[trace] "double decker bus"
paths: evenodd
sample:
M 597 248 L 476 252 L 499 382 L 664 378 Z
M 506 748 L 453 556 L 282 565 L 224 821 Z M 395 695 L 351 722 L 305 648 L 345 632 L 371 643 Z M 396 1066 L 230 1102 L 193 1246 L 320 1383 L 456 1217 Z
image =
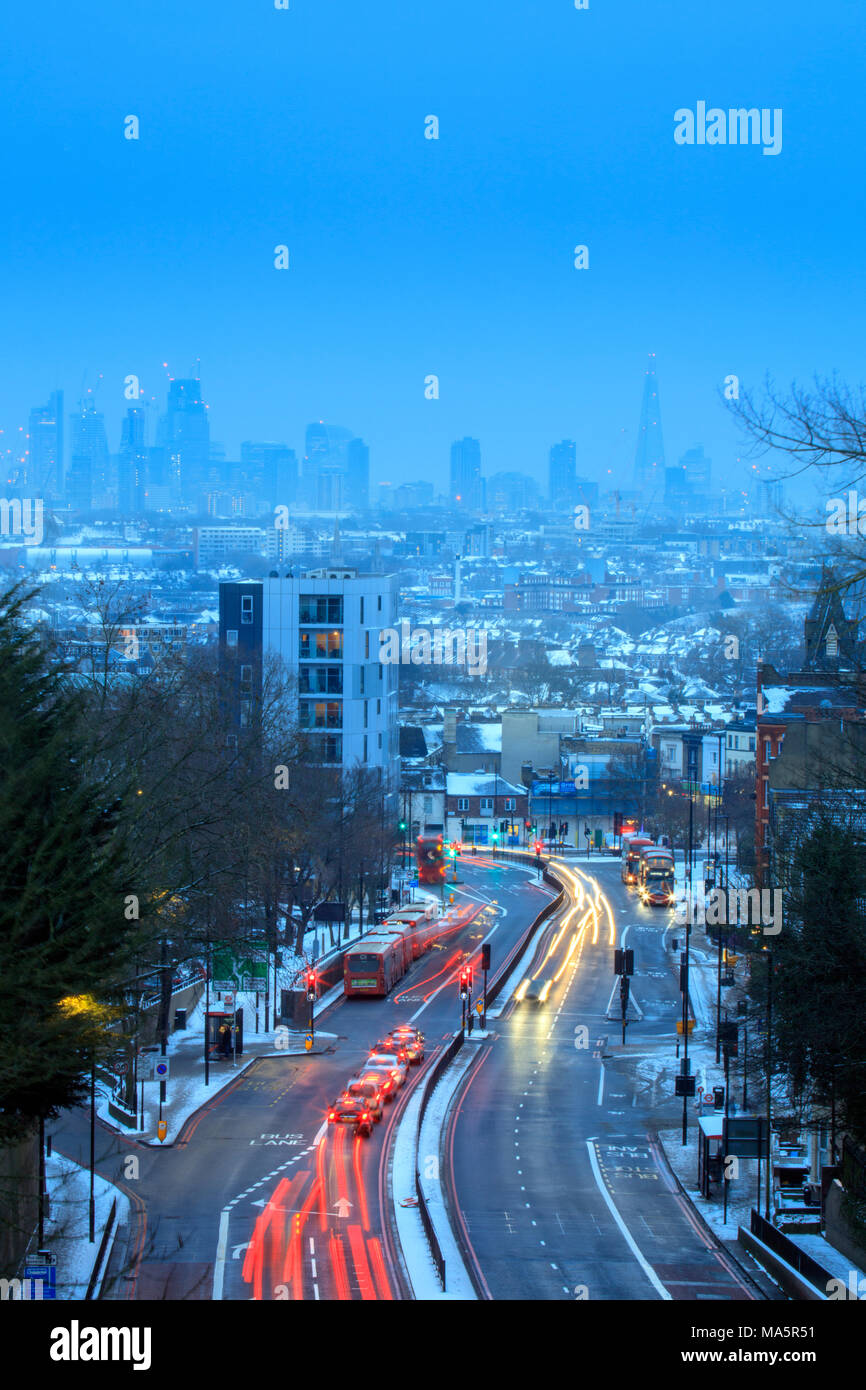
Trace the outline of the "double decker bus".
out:
M 639 873 L 639 891 L 642 902 L 652 905 L 670 906 L 675 902 L 675 879 L 674 858 L 671 850 L 660 846 L 652 845 L 644 847 L 641 853 Z
M 344 997 L 386 996 L 406 971 L 403 939 L 388 935 L 383 937 L 374 934 L 361 939 L 347 951 L 344 957 Z
M 444 849 L 443 834 L 433 836 L 418 836 L 415 849 L 419 883 L 441 887 L 446 875 L 446 867 L 444 861 Z
M 639 881 L 640 859 L 641 851 L 646 847 L 652 846 L 654 842 L 650 836 L 631 835 L 628 839 L 623 837 L 621 857 L 621 878 L 622 882 L 632 886 L 637 885 Z

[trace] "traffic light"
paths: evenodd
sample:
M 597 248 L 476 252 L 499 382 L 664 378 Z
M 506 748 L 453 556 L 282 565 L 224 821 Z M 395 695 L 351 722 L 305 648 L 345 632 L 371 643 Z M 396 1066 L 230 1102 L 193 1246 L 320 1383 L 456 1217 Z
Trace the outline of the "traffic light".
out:
M 621 836 L 623 817 L 621 812 L 614 812 L 613 817 L 613 830 L 614 836 Z
M 499 837 L 499 832 L 495 830 L 492 833 L 492 840 L 494 844 L 498 843 Z
M 490 943 L 488 942 L 482 944 L 481 951 L 481 960 L 480 964 L 483 971 L 488 971 L 490 968 L 490 958 L 491 950 Z
M 405 832 L 407 828 L 407 824 L 405 820 L 401 820 L 398 825 L 398 829 L 401 834 Z
M 466 966 L 461 968 L 459 979 L 460 997 L 465 1000 L 471 992 L 472 978 L 472 972 L 470 967 Z
M 536 856 L 541 856 L 543 847 L 541 840 L 536 840 L 535 843 L 534 848 Z
M 624 950 L 617 948 L 615 951 L 614 973 L 622 976 L 628 976 L 634 974 L 634 951 L 630 947 Z
M 316 998 L 316 989 L 317 979 L 315 970 L 309 968 L 306 973 L 306 980 L 307 998 L 309 1002 L 314 1002 Z

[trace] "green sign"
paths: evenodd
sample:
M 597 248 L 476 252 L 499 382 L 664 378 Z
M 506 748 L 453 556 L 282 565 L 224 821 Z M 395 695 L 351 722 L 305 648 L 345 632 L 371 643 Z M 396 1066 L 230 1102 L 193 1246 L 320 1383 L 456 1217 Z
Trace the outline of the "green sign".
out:
M 219 947 L 214 950 L 212 965 L 212 985 L 216 991 L 256 991 L 262 993 L 266 992 L 268 967 L 266 956 L 243 945 L 233 947 Z

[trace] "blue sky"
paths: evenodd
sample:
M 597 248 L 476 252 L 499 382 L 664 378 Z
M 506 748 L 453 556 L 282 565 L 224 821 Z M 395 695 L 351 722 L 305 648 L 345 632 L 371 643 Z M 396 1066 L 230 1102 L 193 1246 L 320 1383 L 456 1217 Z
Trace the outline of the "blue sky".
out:
M 242 438 L 281 438 L 302 451 L 304 425 L 315 417 L 350 427 L 369 441 L 374 480 L 443 479 L 451 440 L 468 433 L 481 439 L 485 472 L 519 468 L 543 476 L 550 443 L 575 438 L 580 469 L 597 478 L 632 466 L 646 353 L 656 351 L 668 464 L 698 440 L 727 475 L 741 449 L 716 395 L 729 372 L 752 384 L 770 370 L 780 383 L 834 370 L 857 382 L 862 372 L 866 16 L 859 1 L 694 4 L 694 0 L 590 0 L 589 11 L 575 11 L 572 0 L 350 4 L 343 0 L 295 0 L 282 12 L 269 0 L 148 0 L 139 8 L 92 0 L 82 8 L 47 0 L 6 17 L 0 53 L 3 215 L 0 219 L 6 364 L 0 385 L 0 423 L 9 431 L 57 385 L 73 400 L 103 372 L 99 398 L 116 449 L 125 375 L 135 371 L 163 406 L 166 372 L 185 376 L 198 356 L 214 434 L 235 458 Z M 674 111 L 697 104 L 783 108 L 783 152 L 767 158 L 758 147 L 680 147 L 673 142 Z M 272 268 L 276 244 L 289 244 L 291 270 Z M 590 269 L 573 269 L 573 246 L 590 246 Z M 140 117 L 140 140 L 123 139 L 125 115 Z M 440 376 L 440 400 L 424 400 L 424 377 Z M 424 140 L 426 115 L 440 117 L 440 140 Z

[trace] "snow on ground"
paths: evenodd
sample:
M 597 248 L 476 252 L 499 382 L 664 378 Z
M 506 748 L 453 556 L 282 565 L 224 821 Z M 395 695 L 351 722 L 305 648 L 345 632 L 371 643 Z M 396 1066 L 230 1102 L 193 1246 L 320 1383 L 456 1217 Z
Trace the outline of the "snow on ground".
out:
M 117 1199 L 115 1226 L 129 1223 L 129 1201 L 119 1189 L 96 1173 L 94 1186 L 95 1204 L 95 1239 L 92 1245 L 89 1240 L 89 1213 L 90 1175 L 88 1169 L 80 1167 L 70 1159 L 56 1152 L 45 1160 L 50 1216 L 46 1221 L 44 1247 L 57 1257 L 57 1299 L 82 1301 L 85 1296 L 102 1235 L 108 1221 L 112 1200 Z
M 719 1239 L 736 1242 L 740 1225 L 749 1230 L 751 1209 L 757 1199 L 757 1160 L 740 1159 L 740 1177 L 728 1185 L 728 1221 L 723 1220 L 723 1194 L 706 1199 L 700 1193 L 697 1182 L 698 1129 L 694 1112 L 689 1117 L 686 1148 L 682 1146 L 681 1127 L 660 1132 L 659 1138 L 671 1167 L 680 1181 L 692 1203 Z M 762 1191 L 764 1175 L 762 1167 Z
M 862 1288 L 866 1289 L 866 1271 L 853 1264 L 848 1257 L 829 1243 L 822 1235 L 804 1235 L 788 1232 L 788 1237 L 801 1249 L 818 1263 L 832 1277 L 843 1281 L 847 1288 L 851 1282 L 865 1281 Z M 850 1281 L 853 1273 L 855 1281 Z

